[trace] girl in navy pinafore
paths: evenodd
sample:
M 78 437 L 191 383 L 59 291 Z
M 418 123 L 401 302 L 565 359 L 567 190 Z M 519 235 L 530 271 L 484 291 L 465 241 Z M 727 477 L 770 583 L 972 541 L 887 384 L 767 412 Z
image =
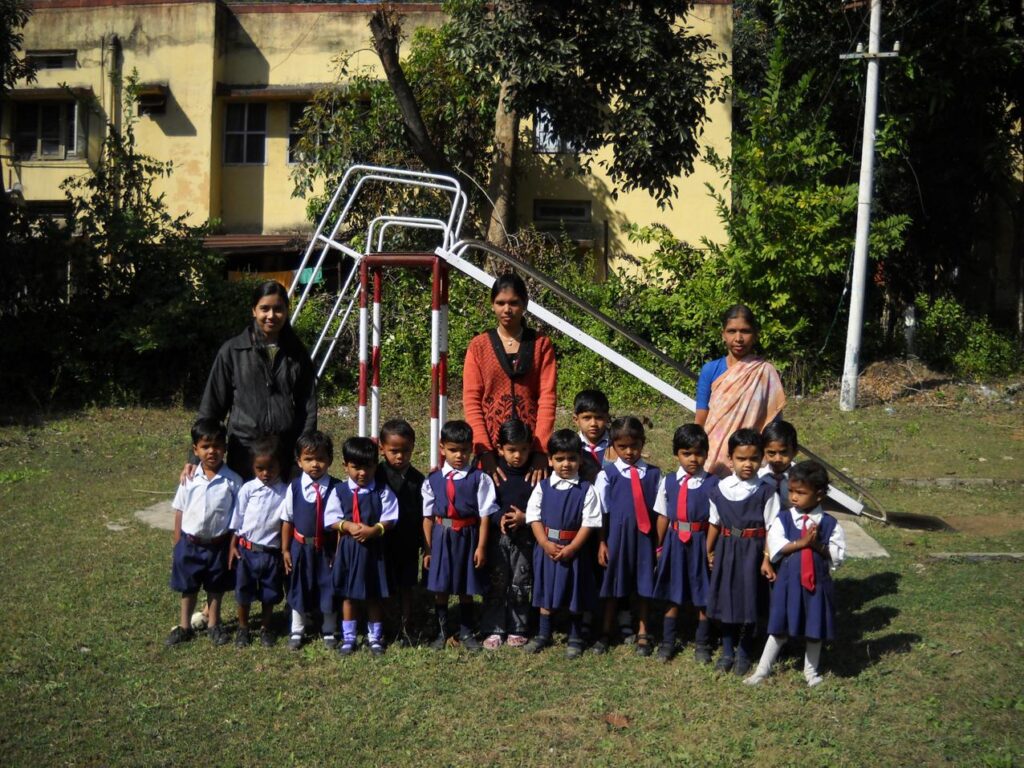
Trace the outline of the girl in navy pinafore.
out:
M 651 652 L 650 638 L 647 632 L 647 600 L 654 596 L 654 578 L 657 540 L 656 513 L 664 508 L 664 488 L 660 469 L 643 461 L 641 455 L 645 442 L 644 426 L 636 417 L 622 417 L 614 421 L 610 428 L 611 444 L 618 458 L 598 475 L 595 485 L 605 511 L 605 521 L 599 553 L 599 564 L 606 567 L 598 595 L 605 601 L 604 634 L 592 648 L 597 654 L 605 652 L 614 621 L 618 599 L 638 595 L 637 613 L 638 625 L 636 650 L 638 655 L 649 656 Z M 634 499 L 633 482 L 634 472 L 639 481 L 642 508 L 638 510 Z
M 706 543 L 710 512 L 710 495 L 718 484 L 718 478 L 705 472 L 703 466 L 708 454 L 708 438 L 701 425 L 687 424 L 677 429 L 673 437 L 673 448 L 681 468 L 665 478 L 665 512 L 658 520 L 658 538 L 661 543 L 655 579 L 655 596 L 667 603 L 661 643 L 658 652 L 658 661 L 669 661 L 675 652 L 680 606 L 689 605 L 696 609 L 698 621 L 694 638 L 696 660 L 705 664 L 711 660 L 709 621 L 705 612 L 709 582 Z M 681 504 L 685 495 L 685 507 Z
M 768 531 L 767 549 L 777 565 L 777 576 L 772 593 L 768 624 L 769 636 L 756 671 L 745 683 L 755 685 L 770 675 L 771 667 L 789 637 L 803 637 L 806 641 L 804 675 L 809 686 L 818 685 L 822 680 L 818 669 L 822 642 L 835 638 L 835 598 L 831 570 L 839 566 L 845 557 L 845 534 L 835 518 L 823 512 L 820 505 L 828 491 L 828 475 L 823 466 L 814 461 L 804 461 L 792 468 L 788 480 L 789 506 L 774 519 Z
M 373 538 L 361 543 L 350 536 L 339 536 L 338 547 L 333 569 L 333 583 L 337 596 L 342 599 L 360 601 L 377 600 L 389 597 L 386 565 L 383 555 L 382 538 Z M 363 525 L 374 526 L 382 522 L 383 503 L 381 499 L 386 487 L 375 483 L 368 492 L 359 496 L 360 521 Z M 353 492 L 348 483 L 341 482 L 336 487 L 341 509 L 342 522 L 356 522 L 353 515 Z
M 446 478 L 439 469 L 428 475 L 427 482 L 433 492 L 435 523 L 431 541 L 431 558 L 427 581 L 427 590 L 441 594 L 482 595 L 486 587 L 485 573 L 474 567 L 473 555 L 479 543 L 481 517 L 477 499 L 478 486 L 484 476 L 480 470 L 472 468 L 464 478 L 455 481 L 455 500 L 454 515 L 449 515 L 446 488 Z M 442 519 L 451 517 L 452 523 L 449 527 Z
M 567 608 L 571 615 L 596 609 L 597 591 L 590 559 L 583 553 L 569 561 L 554 561 L 539 547 L 535 547 L 533 555 L 534 583 L 533 606 L 551 611 Z M 577 535 L 583 524 L 583 509 L 588 490 L 593 486 L 582 480 L 564 490 L 552 487 L 553 477 L 542 480 L 542 491 L 540 509 L 540 522 L 547 531 L 554 530 L 560 532 L 560 543 L 565 544 Z
M 300 544 L 299 538 L 293 534 L 290 546 L 292 566 L 287 595 L 288 603 L 292 610 L 304 614 L 320 612 L 326 615 L 334 613 L 334 586 L 331 568 L 335 534 L 326 528 L 322 529 L 320 547 L 316 547 L 317 518 L 316 503 L 307 501 L 304 497 L 301 484 L 304 476 L 300 475 L 290 483 L 293 529 L 305 542 Z M 324 508 L 334 491 L 337 480 L 329 476 L 327 489 L 324 495 Z

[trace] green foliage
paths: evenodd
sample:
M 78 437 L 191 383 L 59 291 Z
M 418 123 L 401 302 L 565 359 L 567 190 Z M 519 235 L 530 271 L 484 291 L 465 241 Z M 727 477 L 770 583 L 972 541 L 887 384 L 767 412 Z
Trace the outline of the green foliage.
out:
M 0 383 L 17 398 L 45 406 L 53 400 L 74 403 L 164 399 L 200 390 L 219 342 L 244 323 L 247 285 L 226 282 L 223 261 L 203 248 L 205 229 L 187 225 L 186 216 L 172 217 L 153 183 L 170 175 L 172 166 L 140 153 L 136 146 L 133 114 L 135 77 L 128 81 L 123 131 L 109 127 L 99 158 L 89 174 L 70 178 L 62 185 L 73 213 L 65 229 L 18 214 L 17 232 L 5 257 L 6 281 L 0 309 L 8 326 L 5 353 L 18 363 L 0 368 Z
M 0 93 L 6 94 L 20 80 L 34 80 L 34 70 L 28 61 L 18 55 L 22 51 L 23 38 L 22 29 L 31 16 L 31 10 L 25 0 L 0 0 Z
M 600 161 L 617 187 L 625 191 L 644 189 L 664 204 L 676 194 L 671 179 L 691 171 L 700 151 L 699 138 L 708 105 L 720 96 L 720 87 L 713 82 L 713 74 L 725 60 L 725 53 L 716 55 L 710 36 L 697 34 L 678 21 L 693 5 L 675 0 L 639 3 L 580 0 L 567 4 L 510 0 L 452 0 L 446 4 L 455 33 L 454 50 L 466 68 L 481 68 L 509 85 L 509 107 L 523 117 L 544 109 L 558 135 L 579 152 L 582 169 L 590 169 L 595 150 L 610 144 L 612 159 Z
M 1020 368 L 1020 355 L 1012 341 L 992 327 L 989 319 L 971 315 L 961 304 L 948 295 L 931 299 L 923 294 L 916 297 L 915 304 L 919 313 L 918 330 L 915 341 L 921 356 L 931 364 L 970 379 L 983 379 L 1009 375 Z

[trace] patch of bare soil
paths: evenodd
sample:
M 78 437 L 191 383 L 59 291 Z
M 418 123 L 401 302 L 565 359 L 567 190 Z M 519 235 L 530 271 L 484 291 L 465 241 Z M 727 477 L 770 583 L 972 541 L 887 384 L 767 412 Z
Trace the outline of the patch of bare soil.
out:
M 858 405 L 868 405 L 893 402 L 900 399 L 918 397 L 953 383 L 953 379 L 948 375 L 933 370 L 919 360 L 884 360 L 873 363 L 859 376 L 858 393 Z

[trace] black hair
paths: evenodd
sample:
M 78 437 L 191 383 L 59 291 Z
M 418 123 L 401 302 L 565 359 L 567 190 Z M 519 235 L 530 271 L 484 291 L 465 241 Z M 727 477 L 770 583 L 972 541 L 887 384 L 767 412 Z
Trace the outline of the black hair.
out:
M 267 280 L 255 286 L 252 295 L 251 308 L 255 308 L 262 298 L 269 296 L 277 296 L 283 299 L 285 303 L 286 309 L 290 307 L 290 300 L 287 289 L 279 282 L 275 280 Z
M 805 483 L 815 491 L 827 491 L 830 482 L 827 470 L 821 463 L 813 460 L 805 460 L 794 465 L 789 472 L 789 483 L 800 482 Z
M 249 452 L 253 460 L 259 457 L 263 457 L 267 456 L 271 457 L 280 463 L 281 459 L 280 450 L 281 452 L 280 440 L 276 435 L 267 435 L 261 436 L 251 444 Z
M 706 455 L 709 451 L 709 439 L 706 432 L 703 427 L 694 423 L 689 423 L 681 426 L 676 429 L 673 435 L 672 446 L 673 453 L 676 454 L 681 450 L 686 449 L 699 449 Z
M 741 304 L 735 304 L 724 311 L 721 317 L 721 326 L 724 329 L 730 320 L 739 318 L 748 323 L 755 332 L 760 331 L 760 326 L 753 312 L 748 306 Z
M 452 420 L 445 423 L 441 429 L 440 438 L 440 443 L 450 443 L 461 444 L 472 443 L 473 439 L 473 431 L 471 426 L 467 422 L 460 420 Z
M 796 428 L 789 422 L 782 420 L 777 420 L 768 424 L 761 433 L 765 446 L 770 442 L 779 442 L 787 446 L 791 451 L 796 452 L 798 448 L 798 441 Z
M 378 446 L 368 437 L 351 437 L 345 440 L 342 450 L 344 462 L 348 464 L 353 464 L 360 467 L 365 466 L 375 465 L 379 455 Z
M 382 426 L 379 433 L 379 438 L 381 445 L 391 437 L 399 437 L 404 438 L 414 443 L 416 438 L 415 431 L 409 422 L 403 419 L 392 419 L 385 422 Z
M 525 423 L 518 419 L 513 418 L 505 421 L 499 428 L 497 436 L 497 442 L 498 446 L 502 446 L 510 444 L 531 443 L 532 439 L 531 430 Z
M 311 431 L 303 434 L 297 439 L 295 447 L 295 454 L 297 459 L 301 457 L 302 453 L 306 451 L 317 453 L 321 451 L 325 452 L 329 461 L 333 462 L 333 442 L 330 436 L 320 431 Z
M 548 442 L 547 447 L 548 455 L 551 456 L 560 453 L 570 453 L 581 454 L 582 450 L 582 441 L 576 431 L 569 429 L 561 429 L 554 432 Z
M 495 280 L 492 286 L 490 295 L 492 303 L 500 293 L 506 290 L 510 290 L 525 304 L 529 302 L 528 290 L 525 281 L 514 272 L 507 272 L 498 276 Z
M 595 389 L 588 389 L 578 392 L 574 399 L 573 410 L 575 415 L 588 412 L 607 414 L 610 412 L 610 405 L 607 396 L 599 390 Z
M 743 446 L 755 446 L 763 455 L 764 442 L 761 436 L 756 430 L 749 428 L 742 428 L 737 430 L 729 437 L 728 444 L 728 455 L 731 457 L 736 449 Z
M 633 416 L 626 416 L 615 419 L 611 424 L 609 430 L 609 438 L 613 444 L 618 438 L 626 437 L 646 441 L 645 429 L 642 422 L 637 418 Z
M 196 420 L 191 427 L 191 432 L 192 444 L 196 445 L 203 439 L 224 443 L 226 442 L 226 429 L 223 423 L 216 419 L 203 417 Z

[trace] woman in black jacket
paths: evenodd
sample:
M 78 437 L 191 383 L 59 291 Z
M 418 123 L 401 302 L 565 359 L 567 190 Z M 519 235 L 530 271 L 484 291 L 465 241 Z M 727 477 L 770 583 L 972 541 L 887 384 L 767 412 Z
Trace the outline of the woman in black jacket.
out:
M 280 442 L 283 475 L 287 478 L 296 440 L 301 434 L 317 429 L 316 375 L 309 354 L 289 323 L 289 299 L 286 289 L 273 279 L 257 286 L 253 295 L 252 308 L 253 322 L 237 336 L 224 343 L 218 352 L 207 381 L 197 416 L 227 421 L 228 439 L 226 464 L 245 479 L 253 478 L 250 446 L 262 435 L 276 435 Z

